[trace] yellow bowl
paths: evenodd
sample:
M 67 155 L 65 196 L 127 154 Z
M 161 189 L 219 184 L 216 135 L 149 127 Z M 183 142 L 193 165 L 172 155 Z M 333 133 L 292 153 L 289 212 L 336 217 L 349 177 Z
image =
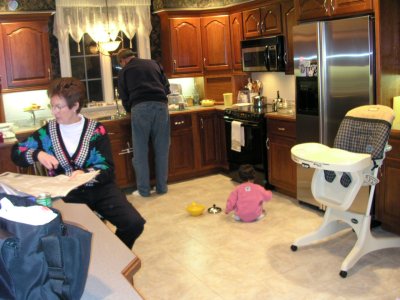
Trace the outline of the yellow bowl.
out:
M 204 106 L 213 106 L 215 103 L 215 101 L 210 99 L 205 99 L 201 101 L 201 105 Z
M 199 204 L 195 202 L 193 202 L 185 208 L 190 215 L 194 216 L 198 216 L 202 214 L 203 214 L 205 207 L 204 205 Z

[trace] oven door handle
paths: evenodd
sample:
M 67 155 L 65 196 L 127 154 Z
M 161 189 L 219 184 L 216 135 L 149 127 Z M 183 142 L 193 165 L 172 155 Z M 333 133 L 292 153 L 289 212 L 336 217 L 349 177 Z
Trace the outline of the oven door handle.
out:
M 242 123 L 242 127 L 259 127 L 260 123 L 256 122 L 243 121 L 239 120 L 238 121 Z M 233 119 L 224 118 L 225 122 L 229 123 L 233 123 L 231 122 L 235 120 Z

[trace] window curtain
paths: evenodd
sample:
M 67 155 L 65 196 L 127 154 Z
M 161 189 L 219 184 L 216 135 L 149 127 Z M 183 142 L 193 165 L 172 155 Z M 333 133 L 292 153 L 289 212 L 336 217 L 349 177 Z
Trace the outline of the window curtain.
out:
M 131 41 L 135 34 L 139 31 L 142 36 L 149 37 L 152 28 L 150 16 L 150 0 L 107 0 L 107 7 L 106 0 L 56 0 L 56 9 L 54 30 L 54 34 L 59 40 L 68 41 L 68 35 L 79 44 L 84 33 L 88 33 L 95 42 L 107 42 L 110 36 L 113 41 L 117 36 L 119 31 L 122 31 Z

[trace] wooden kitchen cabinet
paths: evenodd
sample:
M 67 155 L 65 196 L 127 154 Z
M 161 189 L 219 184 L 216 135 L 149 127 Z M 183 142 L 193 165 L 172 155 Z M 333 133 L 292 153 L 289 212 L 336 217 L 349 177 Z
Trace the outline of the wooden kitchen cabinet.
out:
M 18 168 L 11 160 L 11 151 L 13 144 L 11 143 L 4 143 L 0 144 L 0 174 L 6 172 L 18 172 Z
M 0 54 L 3 58 L 0 63 L 0 75 L 3 79 L 2 84 L 3 91 L 9 89 L 18 89 L 20 90 L 38 88 L 46 88 L 51 79 L 51 63 L 49 43 L 48 22 L 51 13 L 31 13 L 29 14 L 0 14 L 0 27 L 1 31 Z
M 308 0 L 295 0 L 295 8 L 298 16 L 298 20 L 304 21 L 309 20 L 325 18 L 330 17 L 343 16 L 362 13 L 372 12 L 373 8 L 373 0 Z
M 242 70 L 242 64 L 241 43 L 240 43 L 243 39 L 243 23 L 242 14 L 243 13 L 239 12 L 237 13 L 231 14 L 229 18 L 230 24 L 231 50 L 232 52 L 232 65 L 234 70 Z
M 220 157 L 218 145 L 220 143 L 218 132 L 218 121 L 216 111 L 212 110 L 214 111 L 199 112 L 197 116 L 198 118 L 198 122 L 199 134 L 201 150 L 201 167 L 214 167 L 220 165 Z
M 108 121 L 103 123 L 108 133 L 110 140 L 112 150 L 112 154 L 114 163 L 114 168 L 116 180 L 117 185 L 121 188 L 125 188 L 135 186 L 135 179 L 132 161 L 133 156 L 132 141 L 131 126 L 129 117 L 128 119 Z
M 291 158 L 291 148 L 295 145 L 296 139 L 296 124 L 294 119 L 286 118 L 279 118 L 267 117 L 267 142 L 268 164 L 268 176 L 270 184 L 274 185 L 277 191 L 281 192 L 290 196 L 296 197 L 297 181 L 296 174 L 296 165 Z
M 227 71 L 231 70 L 231 46 L 230 37 L 229 16 L 225 15 L 217 16 L 201 17 L 201 39 L 203 59 L 203 68 L 205 72 L 214 71 Z
M 382 228 L 400 235 L 400 186 L 398 180 L 400 176 L 400 131 L 396 131 L 391 133 L 391 136 L 388 143 L 392 146 L 392 150 L 388 152 L 381 169 L 379 178 L 381 182 L 377 184 L 375 199 L 375 213 L 378 220 L 382 222 Z
M 203 70 L 202 49 L 201 37 L 200 18 L 196 17 L 192 17 L 188 18 L 174 18 L 170 19 L 170 35 L 171 57 L 165 57 L 165 59 L 170 59 L 170 62 L 164 63 L 167 73 L 178 74 L 201 74 Z
M 171 144 L 169 154 L 169 181 L 172 181 L 182 179 L 189 174 L 194 172 L 195 165 L 194 156 L 194 150 L 192 118 L 192 114 L 186 113 L 188 114 L 181 114 L 171 115 L 170 121 L 171 131 Z
M 285 64 L 285 74 L 294 74 L 294 64 L 293 55 L 294 57 L 293 48 L 293 28 L 297 23 L 294 4 L 293 0 L 288 0 L 290 1 L 285 1 L 281 3 L 282 8 L 283 30 L 285 38 L 285 52 L 284 56 Z
M 282 34 L 281 8 L 279 3 L 273 3 L 259 8 L 243 11 L 243 26 L 244 36 L 246 39 L 250 38 L 254 38 L 262 36 L 271 36 L 275 35 Z
M 227 158 L 226 137 L 226 133 L 224 115 L 224 111 L 218 111 L 216 112 L 217 116 L 217 126 L 218 124 L 217 133 L 217 147 L 219 154 L 219 159 L 222 169 L 227 170 L 229 169 Z

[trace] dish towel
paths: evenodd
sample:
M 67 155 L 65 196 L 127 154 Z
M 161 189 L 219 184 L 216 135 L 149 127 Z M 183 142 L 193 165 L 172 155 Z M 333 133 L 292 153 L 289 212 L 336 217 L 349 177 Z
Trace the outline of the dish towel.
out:
M 246 145 L 245 144 L 244 127 L 243 127 L 241 122 L 237 121 L 232 121 L 231 126 L 231 148 L 232 150 L 237 152 L 241 152 L 241 147 Z

